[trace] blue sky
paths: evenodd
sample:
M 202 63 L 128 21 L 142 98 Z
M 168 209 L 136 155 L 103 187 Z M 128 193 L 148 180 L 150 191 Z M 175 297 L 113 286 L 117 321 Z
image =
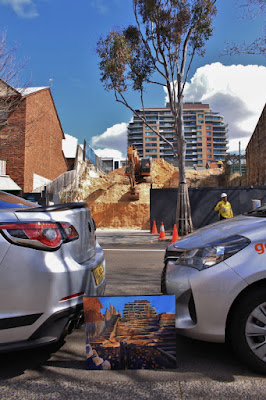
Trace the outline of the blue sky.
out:
M 111 154 L 111 149 L 126 151 L 126 126 L 132 116 L 131 112 L 121 105 L 115 102 L 113 93 L 105 91 L 100 80 L 96 50 L 96 43 L 101 35 L 105 36 L 113 27 L 124 27 L 134 22 L 131 7 L 131 0 L 76 0 L 75 2 L 67 0 L 0 0 L 0 13 L 1 17 L 0 32 L 7 31 L 7 41 L 10 48 L 16 41 L 18 49 L 18 59 L 28 58 L 23 79 L 30 82 L 30 86 L 49 86 L 49 79 L 53 79 L 52 92 L 64 132 L 78 138 L 81 144 L 85 138 L 95 148 Z M 239 138 L 244 148 L 253 131 L 265 102 L 266 80 L 265 56 L 243 55 L 231 57 L 221 55 L 226 42 L 240 42 L 244 40 L 248 42 L 263 34 L 263 15 L 253 19 L 241 18 L 241 11 L 238 7 L 242 0 L 217 0 L 218 14 L 214 21 L 214 34 L 207 44 L 207 50 L 204 58 L 196 57 L 190 72 L 185 101 L 198 101 L 209 102 L 212 110 L 221 112 L 229 126 L 230 149 L 238 148 Z M 148 107 L 165 106 L 165 92 L 159 88 L 149 87 L 144 105 Z M 128 97 L 134 108 L 140 108 L 138 96 L 129 93 Z
M 168 313 L 175 313 L 175 295 L 164 295 L 160 296 L 123 296 L 99 297 L 99 298 L 103 306 L 101 312 L 104 314 L 107 307 L 109 310 L 109 306 L 112 305 L 114 306 L 116 310 L 122 314 L 124 307 L 124 305 L 130 302 L 134 302 L 136 300 L 146 300 L 150 301 L 151 305 L 155 307 L 158 314 L 167 312 Z

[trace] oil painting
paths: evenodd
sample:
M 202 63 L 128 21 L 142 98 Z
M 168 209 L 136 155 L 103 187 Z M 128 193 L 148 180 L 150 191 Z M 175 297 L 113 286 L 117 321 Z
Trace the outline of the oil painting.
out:
M 85 297 L 83 301 L 84 307 L 86 351 L 86 368 L 90 370 L 147 369 L 171 369 L 176 368 L 176 344 L 175 321 L 175 296 L 171 295 L 159 295 L 157 296 L 139 296 Z

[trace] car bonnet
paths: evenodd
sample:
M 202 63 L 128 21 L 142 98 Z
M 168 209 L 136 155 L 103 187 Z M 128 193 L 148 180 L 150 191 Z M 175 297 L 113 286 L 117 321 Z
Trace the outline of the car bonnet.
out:
M 173 247 L 179 249 L 191 249 L 205 246 L 217 241 L 236 235 L 241 235 L 249 237 L 249 233 L 255 229 L 261 224 L 266 222 L 266 218 L 257 218 L 243 215 L 226 220 L 223 220 L 213 224 L 204 227 L 199 229 L 176 242 L 175 242 Z

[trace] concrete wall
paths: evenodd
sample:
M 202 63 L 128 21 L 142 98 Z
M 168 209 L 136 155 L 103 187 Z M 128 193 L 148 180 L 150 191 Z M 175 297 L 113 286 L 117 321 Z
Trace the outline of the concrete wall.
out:
M 266 202 L 266 186 L 245 186 L 241 187 L 222 187 L 216 188 L 212 187 L 208 188 L 190 188 L 189 191 L 194 228 L 198 228 L 218 221 L 218 213 L 215 213 L 214 208 L 217 203 L 220 199 L 221 193 L 225 192 L 227 193 L 229 202 L 231 203 L 234 215 L 239 215 L 252 209 L 252 199 L 260 199 L 262 204 Z M 166 230 L 172 230 L 175 222 L 175 216 L 177 199 L 178 189 L 173 188 L 171 189 L 151 189 L 150 194 L 150 230 L 155 219 L 157 226 L 158 230 L 161 222 L 163 222 Z

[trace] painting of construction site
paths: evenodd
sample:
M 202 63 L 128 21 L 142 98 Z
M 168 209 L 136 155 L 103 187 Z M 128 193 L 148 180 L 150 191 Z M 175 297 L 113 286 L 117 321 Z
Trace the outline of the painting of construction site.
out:
M 160 296 L 84 297 L 83 301 L 84 307 L 85 330 L 86 346 L 86 368 L 90 370 L 147 369 L 169 369 L 176 368 L 176 345 L 175 322 L 175 296 L 171 295 L 160 295 Z

